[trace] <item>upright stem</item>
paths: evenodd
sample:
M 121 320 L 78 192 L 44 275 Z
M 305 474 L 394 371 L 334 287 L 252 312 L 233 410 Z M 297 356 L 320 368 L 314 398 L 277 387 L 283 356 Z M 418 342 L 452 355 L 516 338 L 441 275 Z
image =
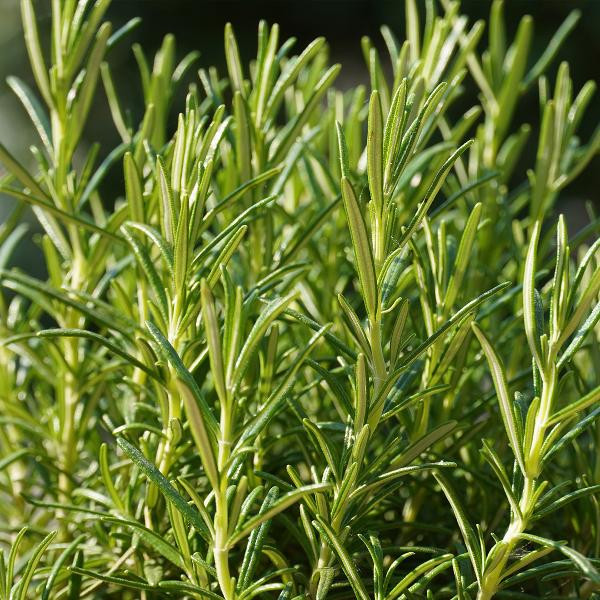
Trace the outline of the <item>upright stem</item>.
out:
M 159 470 L 163 475 L 167 476 L 171 467 L 175 450 L 179 442 L 179 436 L 171 426 L 171 424 L 181 420 L 181 402 L 180 395 L 175 382 L 177 375 L 171 367 L 167 394 L 167 407 L 161 407 L 163 421 L 162 426 L 163 435 L 160 439 L 156 453 L 156 460 Z M 178 335 L 177 326 L 179 315 L 180 303 L 176 292 L 173 303 L 174 309 L 169 319 L 167 335 L 169 343 L 179 355 L 181 340 Z M 158 496 L 158 488 L 154 485 L 150 485 L 148 489 L 147 504 L 153 506 Z M 146 297 L 146 289 L 142 282 L 142 286 L 138 288 L 138 303 Z M 144 324 L 144 318 L 145 307 L 140 308 L 140 321 Z M 151 512 L 146 514 L 146 525 L 150 527 Z
M 541 451 L 547 426 L 547 422 L 551 412 L 557 384 L 557 373 L 554 352 L 550 349 L 542 375 L 542 385 L 539 408 L 535 421 L 531 445 L 525 458 L 526 472 L 523 488 L 519 505 L 521 515 L 514 514 L 501 542 L 504 546 L 500 560 L 496 561 L 492 570 L 484 572 L 477 600 L 489 600 L 495 595 L 501 582 L 508 560 L 519 540 L 519 535 L 526 531 L 534 508 L 536 496 L 537 482 L 541 469 Z
M 383 215 L 376 215 L 374 221 L 373 227 L 374 249 L 374 259 L 376 271 L 378 274 L 385 259 L 385 220 Z
M 68 86 L 65 80 L 62 37 L 62 19 L 60 2 L 53 0 L 52 7 L 52 16 L 54 51 L 53 55 L 56 72 L 56 92 L 53 105 L 49 107 L 52 127 L 53 161 L 53 183 L 59 206 L 67 210 L 73 210 L 72 201 L 67 183 L 69 171 L 72 167 L 72 154 L 68 147 L 69 132 L 74 125 L 67 115 L 67 104 Z M 65 338 L 62 343 L 65 363 L 68 367 L 64 372 L 61 394 L 62 418 L 59 446 L 61 471 L 58 483 L 61 500 L 66 503 L 69 499 L 72 483 L 69 476 L 76 461 L 77 430 L 76 417 L 77 406 L 80 399 L 76 373 L 78 368 L 80 344 L 78 338 Z M 85 284 L 87 273 L 86 259 L 81 246 L 80 230 L 74 226 L 69 226 L 68 231 L 72 254 L 70 279 L 67 284 L 74 290 L 80 290 Z M 64 328 L 77 328 L 81 326 L 81 314 L 72 308 L 67 308 L 62 316 Z
M 542 375 L 542 386 L 539 409 L 535 419 L 534 428 L 528 462 L 533 473 L 538 476 L 541 468 L 541 451 L 547 427 L 547 422 L 551 414 L 558 376 L 554 358 L 552 354 L 548 361 L 548 365 L 545 371 Z
M 157 462 L 159 470 L 163 475 L 167 476 L 172 464 L 175 450 L 179 442 L 179 438 L 171 427 L 171 423 L 181 420 L 181 401 L 179 392 L 175 383 L 177 375 L 173 370 L 170 375 L 170 381 L 167 393 L 167 400 L 166 415 L 163 416 L 163 431 L 164 435 L 160 440 L 157 450 Z M 181 340 L 178 334 L 177 328 L 181 307 L 179 294 L 176 291 L 173 303 L 174 308 L 169 320 L 168 329 L 167 333 L 169 342 L 178 354 L 180 353 Z M 150 505 L 154 502 L 158 493 L 156 486 L 150 486 L 149 491 L 149 495 Z
M 527 528 L 529 519 L 533 509 L 533 501 L 535 497 L 536 485 L 536 480 L 526 476 L 524 483 L 523 491 L 519 505 L 522 516 L 513 515 L 509 526 L 501 542 L 504 546 L 500 560 L 496 563 L 493 569 L 484 573 L 482 580 L 480 589 L 477 596 L 477 600 L 489 600 L 494 597 L 501 582 L 506 565 L 516 546 L 519 541 L 519 537 Z
M 377 319 L 373 319 L 370 328 L 370 344 L 373 357 L 373 363 L 374 375 L 373 377 L 374 393 L 377 394 L 381 388 L 387 376 L 387 370 L 383 350 L 382 329 L 382 325 L 381 321 Z
M 62 416 L 60 446 L 61 460 L 61 472 L 59 476 L 59 489 L 62 501 L 68 502 L 72 483 L 69 477 L 76 459 L 76 446 L 77 442 L 76 427 L 76 414 L 79 398 L 78 382 L 75 375 L 79 361 L 79 340 L 75 338 L 65 338 L 63 342 L 63 349 L 65 361 L 69 368 L 65 370 L 63 381 L 62 398 Z M 74 253 L 70 285 L 74 289 L 79 289 L 84 278 L 84 259 L 74 246 Z M 64 328 L 76 328 L 80 326 L 81 316 L 75 309 L 67 308 L 64 317 Z
M 220 480 L 220 487 L 215 492 L 215 508 L 214 527 L 215 533 L 214 556 L 218 582 L 225 600 L 232 600 L 236 597 L 229 566 L 229 550 L 228 546 L 229 530 L 229 518 L 227 498 L 228 479 L 227 474 L 227 463 L 230 456 L 232 428 L 231 399 L 228 397 L 226 402 L 221 402 L 221 414 L 218 465 Z
M 214 522 L 215 535 L 214 552 L 215 567 L 220 588 L 225 600 L 233 600 L 235 597 L 235 592 L 229 567 L 229 559 L 228 561 L 229 550 L 227 546 L 228 538 L 228 509 L 226 496 L 227 480 L 225 476 L 222 476 L 220 489 L 215 491 L 216 508 Z
M 383 350 L 382 327 L 381 321 L 376 317 L 370 320 L 369 337 L 369 342 L 373 359 L 373 398 L 377 397 L 387 376 L 387 369 Z M 316 575 L 320 570 L 330 565 L 334 556 L 328 544 L 322 540 L 320 547 L 318 560 L 312 576 L 309 591 L 309 596 L 315 599 L 318 589 L 319 579 Z M 340 531 L 346 515 L 345 507 L 341 507 L 331 521 L 330 526 L 337 535 Z M 373 432 L 377 426 L 383 409 L 383 402 L 378 412 L 369 416 L 369 424 Z M 349 496 L 355 487 L 354 484 L 348 494 Z M 377 314 L 381 314 L 380 307 Z M 356 481 L 361 479 L 357 476 Z

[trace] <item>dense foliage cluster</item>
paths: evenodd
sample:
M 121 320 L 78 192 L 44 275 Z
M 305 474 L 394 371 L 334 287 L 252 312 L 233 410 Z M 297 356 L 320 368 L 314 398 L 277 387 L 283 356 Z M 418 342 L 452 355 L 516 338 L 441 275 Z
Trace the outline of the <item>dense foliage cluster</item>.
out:
M 52 0 L 50 48 L 42 47 L 32 0 L 21 0 L 23 28 L 37 91 L 15 77 L 8 80 L 40 137 L 29 169 L 0 144 L 0 192 L 17 200 L 0 232 L 0 599 L 155 598 L 403 599 L 592 598 L 600 589 L 600 406 L 600 241 L 594 241 L 600 223 L 591 210 L 589 225 L 572 237 L 555 209 L 558 196 L 600 150 L 600 133 L 578 132 L 595 83 L 574 90 L 567 65 L 554 62 L 579 15 L 571 14 L 539 57 L 531 53 L 532 19 L 524 16 L 513 39 L 506 33 L 501 0 L 492 3 L 488 28 L 461 15 L 458 1 L 406 0 L 406 33 L 382 28 L 386 57 L 366 38 L 361 41 L 371 83 L 344 92 L 333 87 L 340 65 L 330 66 L 324 38 L 297 49 L 293 39 L 280 42 L 278 26 L 259 23 L 257 58 L 241 61 L 232 27 L 225 28 L 226 73 L 197 67 L 196 53 L 176 62 L 175 40 L 169 35 L 152 61 L 134 45 L 146 108 L 140 116 L 122 106 L 110 69 L 110 49 L 125 42 L 135 20 L 114 33 L 104 18 L 110 0 Z M 10 266 L 27 227 L 19 221 L 29 205 L 45 232 L 38 238 L 48 275 L 43 281 Z M 105 96 L 122 143 L 109 151 L 83 141 L 92 101 Z M 540 127 L 521 122 L 520 97 L 540 93 Z M 119 171 L 122 189 L 106 189 L 102 181 L 110 170 Z M 173 106 L 178 88 L 191 82 L 184 106 Z M 533 163 L 524 165 L 527 145 L 538 147 Z

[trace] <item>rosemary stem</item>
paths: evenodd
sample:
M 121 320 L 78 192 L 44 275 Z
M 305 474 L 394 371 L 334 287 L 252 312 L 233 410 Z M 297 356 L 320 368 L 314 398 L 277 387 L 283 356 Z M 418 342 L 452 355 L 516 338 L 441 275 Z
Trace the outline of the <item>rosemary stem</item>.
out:
M 521 515 L 516 515 L 513 513 L 510 524 L 500 544 L 504 545 L 500 549 L 501 557 L 496 561 L 491 570 L 483 572 L 481 587 L 477 596 L 477 600 L 489 600 L 494 597 L 502 580 L 502 576 L 505 570 L 507 563 L 520 539 L 519 536 L 526 531 L 530 515 L 533 510 L 532 503 L 535 497 L 536 485 L 536 480 L 528 477 L 526 477 L 524 482 L 522 495 L 519 504 Z M 498 548 L 499 544 L 494 547 Z
M 230 572 L 228 539 L 229 535 L 229 510 L 227 500 L 227 491 L 229 483 L 227 475 L 227 463 L 230 455 L 232 422 L 229 402 L 223 402 L 221 408 L 221 436 L 219 440 L 218 467 L 220 479 L 220 488 L 215 490 L 216 506 L 214 523 L 215 537 L 214 547 L 215 565 L 218 581 L 225 600 L 232 600 L 235 596 L 235 590 Z

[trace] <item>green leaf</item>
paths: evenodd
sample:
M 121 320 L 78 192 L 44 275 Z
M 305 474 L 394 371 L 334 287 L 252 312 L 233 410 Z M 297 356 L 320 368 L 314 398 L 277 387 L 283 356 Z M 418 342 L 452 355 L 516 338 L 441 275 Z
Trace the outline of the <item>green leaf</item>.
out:
M 334 65 L 327 70 L 316 84 L 310 97 L 301 112 L 292 119 L 286 127 L 282 129 L 280 133 L 271 145 L 269 151 L 269 165 L 274 165 L 280 162 L 296 139 L 302 128 L 309 118 L 325 93 L 333 83 L 339 73 L 341 65 Z
M 131 133 L 125 122 L 119 100 L 118 94 L 116 90 L 109 65 L 104 61 L 100 67 L 101 76 L 108 102 L 115 127 L 124 143 L 131 143 Z M 110 38 L 107 43 L 107 48 L 110 43 Z
M 382 415 L 381 422 L 385 421 L 397 415 L 401 412 L 417 402 L 434 395 L 446 392 L 450 390 L 451 386 L 443 384 L 439 384 L 415 393 L 401 400 L 388 408 Z
M 201 280 L 201 287 L 202 311 L 207 340 L 209 357 L 215 387 L 221 403 L 227 402 L 227 395 L 225 379 L 225 374 L 219 329 L 214 299 L 209 287 L 205 280 Z
M 575 354 L 579 349 L 587 336 L 594 328 L 600 318 L 600 302 L 598 302 L 588 317 L 575 334 L 571 342 L 562 354 L 556 365 L 559 369 L 567 363 Z
M 356 360 L 357 356 L 356 352 L 347 346 L 344 342 L 328 331 L 324 335 L 325 339 L 334 347 L 336 348 L 349 358 Z M 297 321 L 305 325 L 314 331 L 318 331 L 321 327 L 321 325 L 309 317 L 291 309 L 287 309 L 284 313 Z
M 574 440 L 589 427 L 596 422 L 597 417 L 600 415 L 600 407 L 598 407 L 578 422 L 565 434 L 561 436 L 559 440 L 554 443 L 555 436 L 553 436 L 554 430 L 546 440 L 543 449 L 544 459 L 542 460 L 546 461 L 554 454 L 566 445 Z M 560 422 L 556 427 L 557 434 L 560 434 L 563 428 Z
M 562 422 L 573 417 L 578 413 L 595 404 L 600 400 L 600 385 L 590 392 L 576 401 L 569 404 L 562 409 L 554 413 L 548 420 L 546 424 L 549 426 L 558 423 Z
M 355 403 L 354 416 L 353 422 L 355 434 L 361 431 L 365 423 L 368 407 L 368 382 L 365 356 L 359 353 L 356 365 Z
M 240 245 L 248 229 L 248 225 L 242 225 L 237 231 L 233 232 L 224 246 L 216 258 L 206 279 L 210 288 L 213 288 L 216 284 L 220 275 L 221 269 L 227 266 L 231 258 Z
M 351 495 L 352 498 L 357 497 L 367 492 L 370 492 L 380 487 L 393 482 L 397 479 L 416 473 L 441 468 L 455 468 L 457 463 L 440 461 L 433 463 L 424 463 L 385 471 L 372 480 L 367 480 L 353 491 Z
M 371 248 L 363 215 L 358 204 L 352 185 L 346 177 L 342 177 L 341 183 L 343 200 L 351 236 L 364 303 L 370 319 L 375 319 L 377 312 L 377 282 L 375 274 L 375 268 Z
M 487 440 L 483 440 L 483 447 L 481 451 L 482 454 L 494 471 L 503 488 L 512 511 L 516 518 L 522 519 L 522 515 L 518 500 L 510 483 L 508 476 L 499 456 Z
M 526 470 L 523 453 L 522 442 L 516 422 L 513 405 L 510 398 L 504 368 L 500 359 L 489 341 L 483 332 L 476 323 L 472 323 L 472 328 L 481 345 L 489 365 L 491 373 L 498 399 L 499 406 L 505 429 L 516 460 L 523 474 L 526 475 Z
M 328 544 L 339 558 L 342 568 L 352 588 L 356 598 L 363 600 L 369 600 L 369 596 L 359 575 L 352 559 L 348 553 L 343 543 L 331 528 L 319 516 L 312 522 L 314 526 L 325 539 Z
M 419 16 L 417 8 L 416 0 L 407 0 L 405 4 L 407 31 L 407 39 L 409 42 L 409 47 L 412 63 L 416 62 L 421 57 L 420 32 Z
M 391 464 L 395 467 L 404 467 L 410 463 L 428 449 L 446 438 L 457 430 L 457 421 L 449 421 L 432 429 L 432 430 L 410 444 Z
M 122 513 L 126 513 L 125 507 L 115 487 L 110 474 L 110 469 L 108 461 L 108 451 L 107 444 L 103 443 L 100 447 L 99 456 L 99 465 L 102 478 L 104 485 L 116 508 Z
M 481 583 L 482 573 L 482 558 L 480 546 L 477 535 L 467 516 L 467 514 L 458 495 L 448 479 L 440 472 L 434 472 L 433 474 L 449 502 L 458 524 L 468 552 L 478 582 Z
M 301 54 L 295 59 L 291 59 L 285 67 L 274 86 L 265 111 L 265 119 L 273 118 L 277 109 L 280 105 L 286 91 L 296 79 L 306 65 L 318 54 L 325 44 L 325 38 L 319 37 L 309 44 Z
M 359 533 L 359 537 L 366 547 L 370 555 L 373 562 L 374 576 L 374 584 L 375 600 L 383 600 L 384 596 L 383 553 L 383 551 L 379 539 L 374 535 L 370 535 L 369 538 Z
M 544 216 L 548 201 L 549 189 L 553 182 L 551 181 L 554 159 L 556 155 L 556 108 L 554 99 L 546 102 L 544 109 L 536 159 L 535 174 L 529 177 L 534 177 L 533 196 L 530 207 L 530 213 L 532 220 L 537 222 Z
M 47 152 L 51 156 L 53 151 L 49 121 L 41 105 L 30 88 L 20 79 L 13 76 L 7 78 L 8 84 L 21 102 L 36 129 Z
M 541 225 L 539 221 L 536 221 L 531 232 L 531 237 L 528 248 L 523 277 L 523 310 L 525 330 L 530 349 L 535 359 L 538 369 L 543 372 L 544 368 L 539 350 L 539 335 L 535 313 L 535 280 L 537 256 L 537 248 Z
M 536 543 L 540 545 L 556 549 L 567 557 L 583 574 L 586 577 L 596 584 L 600 584 L 600 574 L 588 559 L 580 553 L 567 546 L 563 543 L 554 541 L 540 536 L 525 533 L 521 533 L 518 537 L 524 540 Z
M 49 106 L 53 105 L 47 71 L 41 48 L 37 26 L 36 17 L 33 6 L 32 0 L 21 0 L 21 12 L 25 41 L 33 73 L 38 87 L 44 99 Z
M 409 302 L 407 299 L 403 299 L 397 309 L 397 316 L 394 324 L 390 341 L 390 362 L 392 366 L 395 366 L 399 358 L 402 339 L 402 334 L 403 334 L 408 316 L 409 308 Z
M 69 152 L 74 152 L 81 135 L 88 116 L 97 83 L 99 76 L 100 67 L 102 63 L 112 28 L 110 23 L 103 23 L 96 32 L 95 41 L 92 47 L 87 60 L 81 85 L 78 91 L 77 98 L 74 104 L 73 115 L 73 124 L 72 133 L 69 139 Z
M 73 572 L 72 568 L 80 568 L 84 563 L 84 555 L 82 550 L 78 548 L 72 560 L 70 572 L 68 575 L 67 594 L 68 600 L 75 600 L 80 597 L 82 579 L 81 575 Z
M 78 32 L 76 27 L 72 27 L 70 33 L 70 39 L 72 47 L 67 57 L 67 64 L 65 65 L 68 78 L 72 78 L 80 66 L 99 27 L 100 23 L 110 4 L 110 0 L 97 0 L 86 15 L 85 12 L 86 5 L 80 5 L 76 11 L 76 15 L 74 20 L 80 27 Z
M 535 519 L 543 518 L 557 510 L 578 499 L 590 495 L 594 495 L 600 491 L 600 485 L 594 485 L 585 487 L 564 495 L 557 500 L 547 505 L 542 506 L 541 508 L 535 511 L 534 516 Z
M 227 547 L 232 548 L 240 541 L 252 532 L 256 528 L 263 523 L 271 519 L 306 495 L 324 492 L 331 489 L 332 485 L 320 483 L 305 486 L 286 493 L 273 502 L 267 510 L 247 520 L 238 528 L 234 532 L 227 542 Z
M 41 303 L 40 296 L 55 300 L 66 306 L 73 308 L 96 323 L 109 329 L 117 329 L 125 335 L 129 333 L 125 327 L 127 323 L 123 318 L 114 318 L 114 315 L 110 314 L 91 308 L 86 304 L 70 298 L 67 291 L 63 292 L 55 289 L 50 285 L 46 284 L 24 274 L 13 271 L 0 271 L 0 279 L 5 287 L 16 290 L 22 295 L 34 299 L 36 303 Z
M 552 290 L 550 309 L 550 339 L 553 340 L 559 337 L 561 328 L 563 323 L 568 301 L 568 266 L 569 250 L 567 245 L 568 241 L 568 235 L 565 220 L 561 214 L 557 228 L 557 248 Z
M 173 251 L 171 247 L 156 229 L 143 223 L 133 222 L 127 222 L 122 226 L 127 229 L 134 229 L 142 232 L 157 246 L 163 257 L 170 272 L 173 273 L 174 265 L 174 260 Z
M 386 596 L 386 600 L 393 600 L 398 597 L 401 593 L 406 591 L 415 580 L 432 570 L 436 567 L 445 563 L 451 563 L 453 558 L 453 554 L 444 554 L 442 555 L 431 559 L 419 565 L 414 569 L 399 582 L 393 588 Z
M 338 294 L 338 301 L 347 319 L 350 326 L 350 329 L 365 354 L 369 356 L 371 355 L 370 345 L 367 339 L 361 323 L 356 313 L 349 303 L 346 300 L 342 294 Z
M 243 71 L 242 68 L 237 43 L 231 23 L 227 23 L 225 27 L 225 52 L 227 67 L 232 85 L 234 91 L 239 92 L 244 96 L 245 95 Z
M 291 389 L 295 382 L 298 371 L 303 367 L 309 355 L 320 339 L 326 335 L 329 324 L 317 330 L 301 350 L 299 350 L 295 356 L 291 367 L 286 371 L 278 385 L 264 403 L 254 419 L 247 423 L 236 445 L 235 450 L 239 451 L 245 444 L 253 442 L 254 438 L 264 429 L 279 409 L 281 401 L 285 398 Z
M 320 450 L 336 480 L 340 481 L 340 477 L 337 462 L 325 437 L 317 425 L 313 423 L 309 418 L 305 418 L 302 422 L 309 435 L 313 437 L 316 442 L 315 447 Z
M 157 374 L 143 363 L 117 345 L 112 342 L 108 339 L 96 333 L 79 329 L 50 329 L 37 332 L 36 335 L 41 338 L 69 337 L 73 337 L 92 340 L 100 344 L 116 355 L 122 358 L 128 363 L 144 372 L 154 379 L 158 379 Z
M 503 67 L 506 51 L 506 35 L 504 23 L 503 9 L 504 5 L 503 0 L 495 0 L 492 4 L 490 13 L 489 34 L 489 51 L 492 75 L 494 86 L 497 88 L 502 79 L 503 71 Z
M 216 436 L 218 428 L 215 418 L 194 378 L 185 366 L 176 351 L 156 326 L 152 322 L 147 322 L 146 325 L 149 331 L 163 356 L 173 368 L 176 374 L 190 391 L 198 405 L 208 430 L 211 435 Z
M 70 252 L 68 244 L 61 230 L 52 215 L 67 223 L 76 225 L 93 232 L 109 238 L 115 241 L 124 242 L 123 238 L 119 236 L 111 230 L 101 227 L 83 217 L 67 212 L 44 200 L 38 197 L 33 196 L 29 193 L 18 190 L 9 186 L 0 185 L 0 193 L 4 193 L 11 196 L 32 206 L 37 218 L 44 227 L 63 256 L 68 256 Z
M 192 508 L 182 496 L 177 491 L 157 468 L 154 464 L 149 461 L 138 449 L 123 438 L 117 437 L 117 443 L 123 451 L 161 491 L 167 501 L 169 501 L 180 512 L 205 540 L 209 540 L 209 532 L 200 515 L 196 509 Z
M 586 286 L 574 307 L 573 312 L 561 332 L 556 346 L 560 347 L 571 334 L 579 327 L 583 317 L 589 308 L 592 302 L 596 302 L 598 292 L 600 291 L 600 268 L 596 268 L 592 273 Z
M 35 548 L 31 556 L 27 562 L 24 570 L 18 585 L 18 591 L 14 597 L 18 600 L 26 600 L 28 596 L 28 589 L 37 567 L 45 551 L 56 536 L 56 532 L 50 532 Z
M 195 255 L 191 266 L 195 267 L 202 263 L 201 261 L 222 242 L 226 239 L 242 225 L 251 219 L 248 218 L 254 213 L 259 211 L 275 201 L 278 196 L 273 195 L 257 202 L 244 211 L 234 219 L 224 228 L 208 243 L 202 246 L 201 248 Z M 203 222 L 207 224 L 207 219 Z
M 448 174 L 455 163 L 472 144 L 472 139 L 459 147 L 448 159 L 436 173 L 429 187 L 424 200 L 418 204 L 415 214 L 409 223 L 404 229 L 396 249 L 388 255 L 379 275 L 380 279 L 384 278 L 387 271 L 390 267 L 394 260 L 403 250 L 405 245 L 409 240 L 416 229 L 421 223 L 437 194 L 441 188 Z
M 140 223 L 144 223 L 144 205 L 141 179 L 138 168 L 132 154 L 126 151 L 123 161 L 126 196 L 129 207 L 129 211 L 131 220 Z
M 28 226 L 23 223 L 11 228 L 10 232 L 0 246 L 0 271 L 5 269 L 15 248 L 28 231 Z
M 354 489 L 358 475 L 359 468 L 358 463 L 352 461 L 347 467 L 339 486 L 339 491 L 336 496 L 331 508 L 331 516 L 333 520 L 339 515 L 344 515 L 344 513 L 348 511 L 349 503 L 351 500 L 351 495 L 355 493 Z
M 153 591 L 157 589 L 153 586 L 149 585 L 145 580 L 139 579 L 131 579 L 124 577 L 106 575 L 92 571 L 93 570 L 84 569 L 77 567 L 71 567 L 71 571 L 76 574 L 88 577 L 95 579 L 121 587 L 143 591 Z
M 297 253 L 314 239 L 318 231 L 326 222 L 341 199 L 341 194 L 315 214 L 304 227 L 299 228 L 292 241 L 287 244 L 279 262 L 284 264 L 292 259 Z
M 385 125 L 383 138 L 384 182 L 384 190 L 388 191 L 391 183 L 391 178 L 401 137 L 407 98 L 407 80 L 403 79 L 393 95 L 391 106 Z
M 180 569 L 185 570 L 184 559 L 178 550 L 164 539 L 161 535 L 149 529 L 137 521 L 110 516 L 104 516 L 101 521 L 130 529 L 139 536 L 140 539 L 149 547 L 157 551 L 158 553 Z
M 558 53 L 565 40 L 570 34 L 577 24 L 581 16 L 580 10 L 572 10 L 555 33 L 550 41 L 546 46 L 544 51 L 521 83 L 521 88 L 523 91 L 530 87 L 532 83 L 536 82 L 539 78 L 546 70 Z
M 533 21 L 527 14 L 520 21 L 515 39 L 508 53 L 505 68 L 505 73 L 498 98 L 498 113 L 496 117 L 495 129 L 494 133 L 497 139 L 502 139 L 509 124 L 519 95 L 519 87 L 523 79 L 527 65 L 527 59 L 533 31 Z
M 184 381 L 178 379 L 176 383 L 179 393 L 182 398 L 189 426 L 203 465 L 206 474 L 213 488 L 217 490 L 219 479 L 217 465 L 214 450 L 213 436 L 210 435 L 202 409 L 199 406 L 195 395 Z
M 6 168 L 23 186 L 27 188 L 45 204 L 49 204 L 50 197 L 42 189 L 31 175 L 27 171 L 1 143 L 0 146 L 0 162 L 2 162 Z
M 453 270 L 449 280 L 444 301 L 444 309 L 448 310 L 452 307 L 458 295 L 461 288 L 464 276 L 466 272 L 480 219 L 482 207 L 482 203 L 477 203 L 474 207 L 465 225 L 454 263 Z
M 383 188 L 383 119 L 382 115 L 381 104 L 377 90 L 374 90 L 371 95 L 369 106 L 368 128 L 367 141 L 367 169 L 369 186 L 371 197 L 378 215 L 382 215 L 384 207 Z
M 214 600 L 223 600 L 222 596 L 209 590 L 187 582 L 178 580 L 162 580 L 158 582 L 158 589 L 185 595 L 194 594 Z
M 350 174 L 349 157 L 348 149 L 345 137 L 343 128 L 339 121 L 336 121 L 336 129 L 338 145 L 338 149 L 340 164 L 340 169 L 342 177 L 349 178 Z
M 259 344 L 270 325 L 298 298 L 298 293 L 293 293 L 280 299 L 274 300 L 267 305 L 256 320 L 241 349 L 236 361 L 232 381 L 227 383 L 233 388 L 237 388 L 241 381 L 249 364 L 250 360 L 257 350 Z
M 15 565 L 17 558 L 17 554 L 23 539 L 29 528 L 25 526 L 19 531 L 12 542 L 6 567 L 6 578 L 5 576 L 7 590 L 13 585 Z M 2 556 L 4 557 L 4 552 L 2 552 Z
M 162 160 L 158 157 L 156 169 L 158 175 L 161 223 L 162 232 L 169 243 L 173 243 L 175 236 L 175 229 L 177 221 L 177 215 L 173 193 L 169 184 L 166 172 L 166 168 Z
M 390 381 L 394 381 L 400 373 L 404 370 L 429 348 L 445 333 L 453 327 L 461 325 L 464 319 L 469 318 L 481 304 L 494 295 L 495 295 L 509 287 L 511 283 L 508 282 L 498 285 L 480 295 L 466 304 L 450 318 L 438 329 L 430 336 L 414 349 L 404 356 L 401 365 L 394 370 L 390 377 Z
M 526 566 L 539 559 L 544 557 L 552 552 L 554 548 L 544 548 L 529 552 L 514 562 L 503 571 L 503 579 L 506 581 L 510 576 L 523 570 Z
M 52 568 L 44 586 L 41 597 L 42 600 L 49 600 L 52 590 L 57 579 L 67 560 L 77 549 L 80 544 L 85 540 L 86 536 L 84 535 L 80 535 L 71 542 L 63 551 L 59 556 L 57 560 L 53 563 Z
M 271 521 L 269 520 L 262 523 L 250 533 L 249 539 L 244 554 L 236 589 L 240 591 L 244 590 L 251 585 L 255 569 L 259 560 L 266 536 L 268 532 Z M 277 499 L 279 494 L 279 489 L 275 486 L 268 491 L 259 511 L 258 515 L 264 514 L 273 506 Z
M 255 122 L 259 125 L 263 122 L 263 118 L 266 105 L 274 77 L 273 73 L 275 68 L 276 53 L 277 49 L 279 32 L 279 27 L 276 23 L 272 25 L 265 50 L 259 54 L 255 84 L 253 92 L 253 96 L 255 108 Z
M 22 449 L 11 453 L 6 456 L 0 460 L 0 472 L 4 470 L 13 463 L 30 454 L 30 451 L 27 449 Z
M 139 264 L 144 272 L 157 300 L 161 316 L 165 323 L 169 322 L 169 302 L 165 286 L 162 281 L 145 246 L 131 234 L 128 227 L 124 225 L 121 229 L 133 251 Z
M 134 17 L 125 23 L 125 24 L 112 34 L 108 41 L 107 46 L 109 50 L 125 37 L 132 31 L 142 23 L 141 17 Z

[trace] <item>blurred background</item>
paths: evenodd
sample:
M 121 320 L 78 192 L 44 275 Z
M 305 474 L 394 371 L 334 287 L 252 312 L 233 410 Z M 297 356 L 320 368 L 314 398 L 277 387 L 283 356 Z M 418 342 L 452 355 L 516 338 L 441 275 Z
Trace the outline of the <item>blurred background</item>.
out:
M 137 118 L 142 114 L 142 92 L 130 44 L 140 42 L 147 56 L 153 56 L 166 33 L 175 33 L 179 58 L 194 48 L 202 52 L 198 66 L 215 65 L 224 74 L 223 31 L 226 21 L 233 24 L 244 63 L 256 56 L 256 36 L 258 20 L 262 18 L 281 25 L 281 40 L 295 35 L 301 48 L 318 36 L 326 36 L 330 46 L 331 62 L 341 62 L 343 68 L 335 86 L 345 88 L 369 81 L 360 46 L 361 36 L 368 35 L 383 49 L 379 28 L 386 23 L 401 41 L 404 36 L 404 2 L 400 0 L 250 0 L 113 0 L 107 16 L 116 28 L 136 16 L 141 16 L 144 22 L 111 52 L 110 59 L 122 105 L 131 107 Z M 535 31 L 531 56 L 537 59 L 570 10 L 579 9 L 583 17 L 561 51 L 558 59 L 569 61 L 576 91 L 588 80 L 600 81 L 600 0 L 506 0 L 507 39 L 511 40 L 522 16 L 528 13 L 534 17 Z M 0 141 L 22 160 L 29 162 L 29 146 L 37 140 L 22 108 L 6 84 L 6 76 L 16 74 L 34 87 L 23 41 L 18 0 L 0 0 Z M 600 209 L 600 157 L 596 156 L 588 170 L 563 192 L 559 211 L 567 213 L 572 234 L 587 221 L 585 202 L 590 201 Z M 102 86 L 100 86 L 85 138 L 101 142 L 103 156 L 120 142 L 113 128 Z M 522 102 L 517 121 L 535 124 L 539 121 L 539 104 L 535 88 Z M 462 11 L 472 21 L 488 17 L 491 0 L 462 0 Z M 581 128 L 586 140 L 600 122 L 600 92 L 596 93 Z M 37 272 L 40 262 L 35 244 L 21 245 L 17 262 L 30 271 Z M 50 23 L 50 0 L 37 0 L 40 33 L 48 38 Z M 118 195 L 123 185 L 116 169 L 104 184 Z M 0 223 L 7 213 L 8 198 L 0 198 Z M 529 151 L 529 165 L 535 153 L 536 136 L 532 135 Z M 559 61 L 548 71 L 552 81 Z M 472 94 L 463 107 L 473 105 Z

